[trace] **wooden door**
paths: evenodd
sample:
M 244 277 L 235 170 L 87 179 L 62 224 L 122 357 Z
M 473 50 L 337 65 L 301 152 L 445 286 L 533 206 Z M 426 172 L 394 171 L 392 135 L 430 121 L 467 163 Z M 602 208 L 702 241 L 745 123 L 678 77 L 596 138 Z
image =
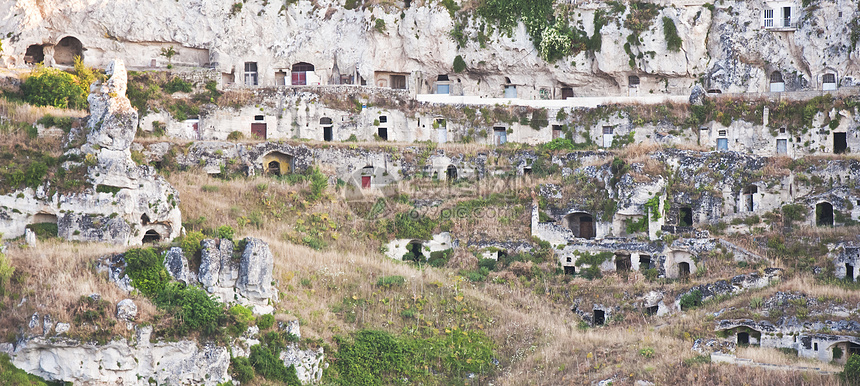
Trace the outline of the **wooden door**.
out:
M 253 136 L 258 137 L 261 139 L 266 139 L 267 137 L 267 124 L 265 123 L 252 123 L 251 126 L 251 132 Z
M 362 188 L 370 188 L 371 186 L 371 176 L 362 176 L 361 178 Z

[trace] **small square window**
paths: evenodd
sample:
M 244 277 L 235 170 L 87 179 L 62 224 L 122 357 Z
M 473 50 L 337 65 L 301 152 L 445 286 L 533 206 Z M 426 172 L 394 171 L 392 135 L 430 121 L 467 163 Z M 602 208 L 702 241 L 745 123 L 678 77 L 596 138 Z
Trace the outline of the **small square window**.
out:
M 387 116 L 379 116 L 379 122 L 382 123 L 387 123 Z
M 779 129 L 779 133 L 781 134 L 785 134 L 786 133 L 786 129 L 787 128 L 783 127 Z
M 727 130 L 719 130 L 718 133 L 719 136 L 722 137 L 726 137 L 727 135 Z
M 262 115 L 256 115 L 254 118 L 255 121 L 262 121 L 264 120 L 264 116 Z

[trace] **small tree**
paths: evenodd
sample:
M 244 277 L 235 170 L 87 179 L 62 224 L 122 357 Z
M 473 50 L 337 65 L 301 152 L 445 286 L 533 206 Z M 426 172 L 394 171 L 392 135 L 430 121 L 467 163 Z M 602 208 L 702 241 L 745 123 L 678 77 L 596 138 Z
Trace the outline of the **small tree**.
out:
M 86 93 L 79 85 L 78 80 L 72 75 L 66 72 L 56 69 L 44 67 L 39 67 L 25 80 L 21 87 L 25 101 L 31 104 L 39 106 L 52 106 L 60 108 L 84 108 L 87 106 Z
M 457 55 L 454 60 L 453 65 L 453 69 L 455 73 L 459 73 L 465 70 L 466 66 L 466 64 L 462 56 L 461 55 Z
M 846 385 L 860 385 L 860 355 L 852 354 L 847 360 L 847 362 L 843 370 L 840 374 L 840 377 Z
M 174 57 L 177 53 L 172 45 L 168 48 L 164 48 L 162 47 L 160 55 L 165 57 L 168 61 L 168 69 L 172 69 L 172 57 Z

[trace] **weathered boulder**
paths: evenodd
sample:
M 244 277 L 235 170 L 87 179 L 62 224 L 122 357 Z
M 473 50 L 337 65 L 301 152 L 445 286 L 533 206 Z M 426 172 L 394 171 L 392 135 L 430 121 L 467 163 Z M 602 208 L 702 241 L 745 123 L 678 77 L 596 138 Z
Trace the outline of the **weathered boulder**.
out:
M 36 244 L 36 236 L 32 229 L 27 228 L 25 231 L 25 241 L 27 245 L 31 245 L 31 246 Z
M 281 352 L 279 357 L 287 367 L 294 366 L 296 370 L 297 377 L 303 384 L 316 383 L 321 379 L 323 371 L 325 367 L 324 358 L 324 351 L 322 347 L 315 349 L 307 349 L 303 350 L 299 348 L 298 344 L 293 343 L 286 346 L 285 350 Z
M 246 245 L 242 255 L 239 267 L 239 276 L 236 282 L 236 287 L 241 295 L 256 303 L 265 302 L 275 294 L 272 285 L 273 256 L 267 244 L 260 239 L 248 237 L 244 240 Z
M 129 322 L 134 321 L 138 312 L 138 308 L 134 302 L 130 299 L 124 299 L 117 303 L 116 310 L 116 316 L 118 320 Z
M 55 333 L 58 335 L 62 334 L 69 331 L 71 327 L 72 326 L 68 323 L 61 323 L 57 323 L 57 324 L 55 328 Z
M 193 274 L 189 269 L 188 262 L 181 248 L 177 247 L 171 247 L 166 253 L 164 259 L 164 265 L 168 272 L 174 280 L 176 280 L 188 285 L 194 284 L 197 281 Z
M 691 105 L 702 106 L 704 101 L 706 93 L 705 89 L 700 85 L 697 84 L 692 88 L 689 100 Z

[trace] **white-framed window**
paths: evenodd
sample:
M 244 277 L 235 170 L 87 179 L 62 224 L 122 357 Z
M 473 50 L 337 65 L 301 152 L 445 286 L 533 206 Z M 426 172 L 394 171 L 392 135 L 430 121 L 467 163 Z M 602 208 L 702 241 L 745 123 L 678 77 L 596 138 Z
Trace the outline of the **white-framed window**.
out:
M 254 86 L 258 85 L 258 74 L 257 70 L 258 70 L 256 62 L 245 62 L 244 66 L 245 86 Z
M 764 11 L 763 24 L 764 27 L 773 27 L 774 25 L 774 10 L 772 9 L 765 9 Z

